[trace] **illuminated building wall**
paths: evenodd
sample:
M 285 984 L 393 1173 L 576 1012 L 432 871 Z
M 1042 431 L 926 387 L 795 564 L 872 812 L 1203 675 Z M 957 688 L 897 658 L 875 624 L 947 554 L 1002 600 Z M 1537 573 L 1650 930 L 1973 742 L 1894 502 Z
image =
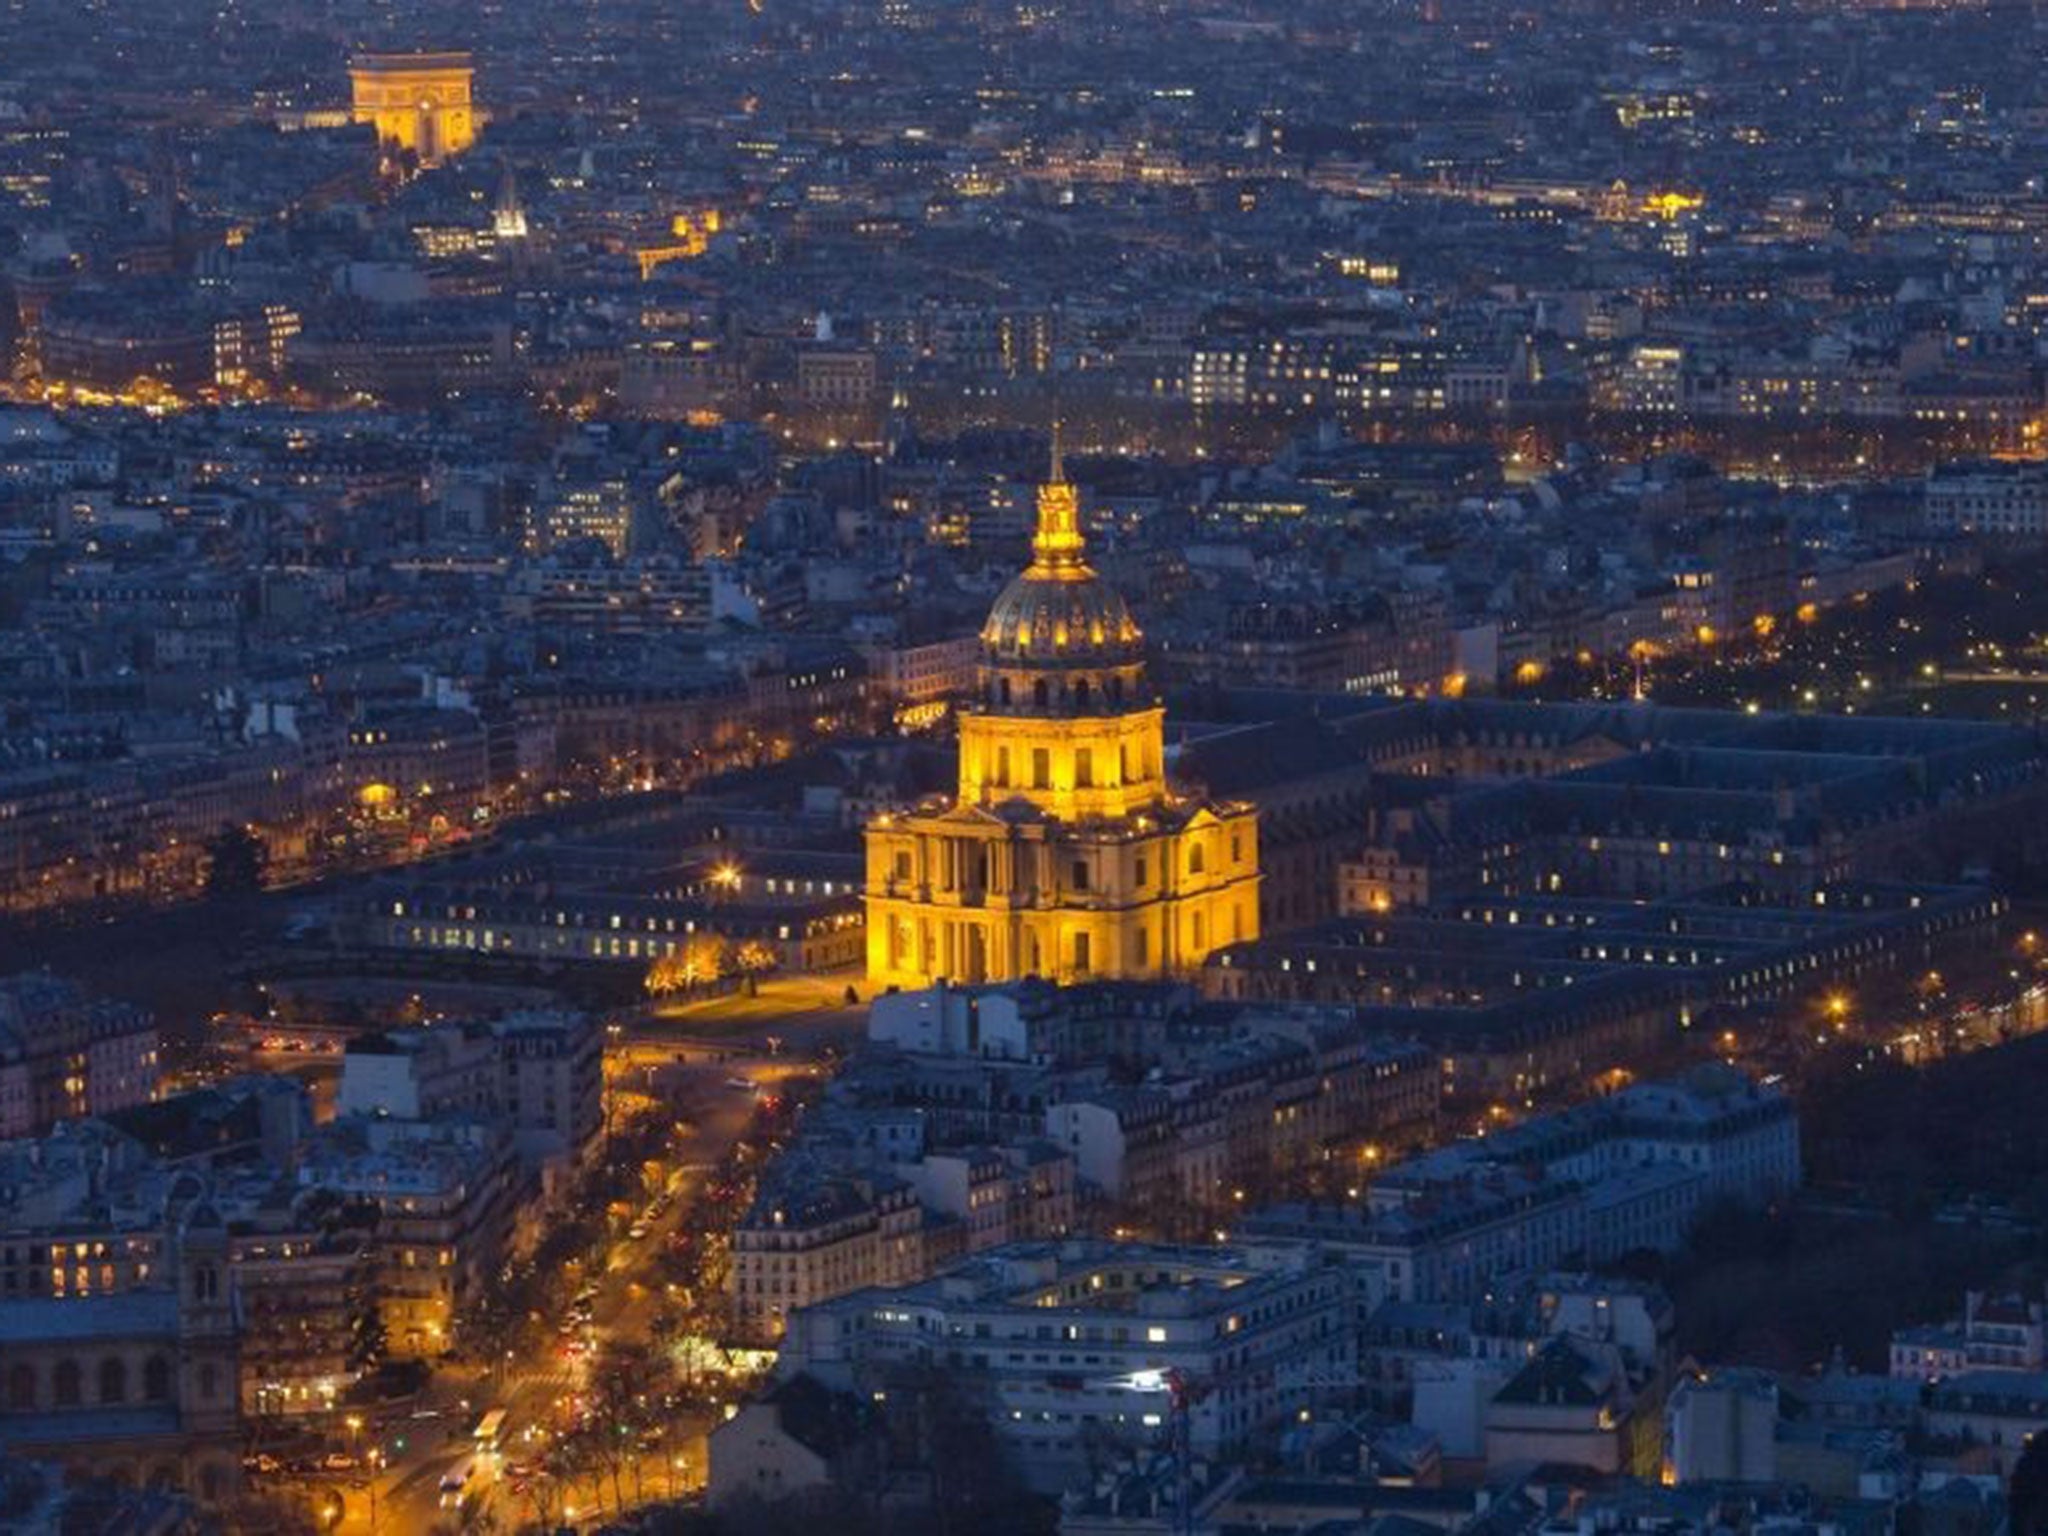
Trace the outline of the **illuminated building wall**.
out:
M 633 485 L 621 478 L 603 478 L 549 486 L 530 511 L 525 541 L 529 550 L 538 554 L 585 538 L 602 542 L 615 558 L 624 558 L 632 546 L 639 504 Z
M 672 219 L 668 236 L 638 247 L 634 252 L 643 281 L 650 280 L 660 267 L 671 262 L 696 260 L 708 251 L 710 238 L 718 233 L 721 227 L 721 215 L 717 209 L 704 209 L 676 214 Z
M 214 322 L 214 383 L 221 388 L 247 388 L 255 381 L 281 378 L 285 371 L 289 346 L 302 327 L 298 313 L 286 305 L 270 303 L 250 313 L 228 316 Z

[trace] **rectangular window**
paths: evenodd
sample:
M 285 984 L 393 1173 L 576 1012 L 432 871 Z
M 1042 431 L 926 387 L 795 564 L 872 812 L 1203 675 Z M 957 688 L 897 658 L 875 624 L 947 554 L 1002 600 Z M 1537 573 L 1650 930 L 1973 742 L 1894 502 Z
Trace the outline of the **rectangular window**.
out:
M 1050 787 L 1050 754 L 1047 748 L 1034 748 L 1032 755 L 1032 782 L 1034 788 L 1044 789 Z
M 1089 887 L 1089 866 L 1084 860 L 1077 860 L 1072 863 L 1071 878 L 1072 888 L 1077 891 L 1087 891 Z
M 1077 933 L 1074 937 L 1073 954 L 1074 958 L 1073 962 L 1074 970 L 1078 973 L 1088 973 L 1091 968 L 1091 948 L 1090 935 L 1086 933 Z
M 1085 747 L 1076 749 L 1075 760 L 1075 783 L 1077 787 L 1088 788 L 1093 786 L 1092 749 Z

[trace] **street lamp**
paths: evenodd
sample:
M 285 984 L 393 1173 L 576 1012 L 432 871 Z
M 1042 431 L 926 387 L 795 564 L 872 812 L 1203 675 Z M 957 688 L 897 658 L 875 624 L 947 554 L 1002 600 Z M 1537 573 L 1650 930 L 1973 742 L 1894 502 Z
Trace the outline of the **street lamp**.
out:
M 375 1535 L 379 1528 L 379 1492 L 378 1481 L 385 1463 L 385 1458 L 382 1448 L 373 1446 L 368 1455 L 370 1472 L 369 1485 L 371 1532 Z

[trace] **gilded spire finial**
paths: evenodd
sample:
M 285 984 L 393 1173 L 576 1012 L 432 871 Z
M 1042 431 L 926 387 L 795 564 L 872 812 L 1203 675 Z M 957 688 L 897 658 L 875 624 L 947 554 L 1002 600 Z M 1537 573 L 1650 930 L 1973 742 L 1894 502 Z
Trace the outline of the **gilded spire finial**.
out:
M 1079 520 L 1077 492 L 1064 478 L 1061 424 L 1056 416 L 1052 428 L 1050 478 L 1040 486 L 1037 496 L 1037 518 L 1032 544 L 1034 557 L 1029 573 L 1043 578 L 1078 579 L 1091 574 L 1083 558 L 1084 544 Z

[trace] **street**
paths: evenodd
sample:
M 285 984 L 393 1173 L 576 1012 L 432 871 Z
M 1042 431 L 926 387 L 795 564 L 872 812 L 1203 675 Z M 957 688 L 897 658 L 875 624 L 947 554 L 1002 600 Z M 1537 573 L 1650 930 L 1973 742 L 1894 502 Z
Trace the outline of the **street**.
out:
M 523 1357 L 442 1366 L 417 1400 L 361 1427 L 364 1459 L 385 1463 L 377 1476 L 356 1475 L 329 1483 L 345 1502 L 338 1532 L 416 1532 L 490 1517 L 506 1529 L 537 1517 L 528 1473 L 590 1388 L 589 1365 L 603 1344 L 646 1344 L 661 1297 L 653 1258 L 684 1219 L 709 1170 L 744 1135 L 760 1098 L 816 1071 L 809 1054 L 860 1016 L 812 987 L 763 985 L 761 996 L 722 998 L 628 1024 L 606 1053 L 607 1098 L 654 1096 L 677 1109 L 681 1131 L 667 1188 L 608 1247 L 602 1263 L 571 1268 L 589 1310 L 579 1323 L 549 1318 L 544 1340 Z M 568 1524 L 626 1504 L 679 1495 L 703 1484 L 710 1415 L 700 1413 L 637 1445 L 616 1472 L 555 1491 L 552 1513 Z M 496 1447 L 479 1446 L 471 1436 L 480 1419 L 493 1408 L 506 1411 Z M 699 1034 L 717 1035 L 722 1047 L 717 1060 L 675 1042 Z M 770 1055 L 757 1026 L 773 1021 L 777 1049 Z M 459 1490 L 443 1487 L 451 1474 L 463 1478 Z

